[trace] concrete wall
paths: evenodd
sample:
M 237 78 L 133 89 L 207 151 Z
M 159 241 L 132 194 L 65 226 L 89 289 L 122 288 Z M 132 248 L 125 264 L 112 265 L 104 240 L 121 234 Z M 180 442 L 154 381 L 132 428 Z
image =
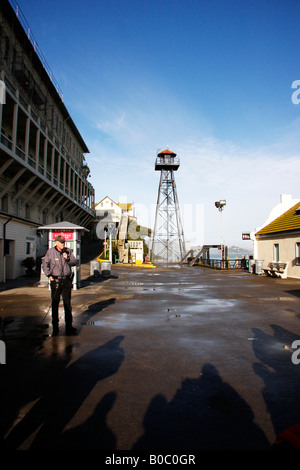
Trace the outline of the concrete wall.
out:
M 279 262 L 289 262 L 287 273 L 287 276 L 291 278 L 296 278 L 300 279 L 300 266 L 296 266 L 296 242 L 300 243 L 300 233 L 298 234 L 293 234 L 289 235 L 287 234 L 271 236 L 267 236 L 263 238 L 259 238 L 257 241 L 257 255 L 255 259 L 264 260 L 264 268 L 268 267 L 268 263 L 274 261 L 274 244 L 279 244 Z
M 4 261 L 3 252 L 3 225 L 9 219 L 0 216 L 0 250 L 1 248 L 0 257 L 0 282 L 4 282 L 5 279 L 13 279 L 25 274 L 25 269 L 21 264 L 26 257 L 32 257 L 36 258 L 36 246 L 37 242 L 36 227 L 16 220 L 9 221 L 6 226 L 6 238 L 9 242 L 10 248 L 9 254 L 7 254 Z M 6 263 L 6 271 L 4 274 L 4 266 Z

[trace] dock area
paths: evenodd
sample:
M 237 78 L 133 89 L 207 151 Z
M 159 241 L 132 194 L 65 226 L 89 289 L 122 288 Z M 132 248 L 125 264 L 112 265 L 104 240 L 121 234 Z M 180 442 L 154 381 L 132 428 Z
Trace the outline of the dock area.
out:
M 6 346 L 6 364 L 0 368 L 2 396 L 1 405 L 1 449 L 37 450 L 41 449 L 123 451 L 171 451 L 232 450 L 270 450 L 279 433 L 300 421 L 299 381 L 300 373 L 294 341 L 300 341 L 300 297 L 299 280 L 256 276 L 241 269 L 222 271 L 183 265 L 156 265 L 155 269 L 112 265 L 110 277 L 90 277 L 89 262 L 82 265 L 82 287 L 72 293 L 74 325 L 77 329 L 77 336 L 64 336 L 63 308 L 59 336 L 51 337 L 50 291 L 45 287 L 39 287 L 36 282 L 11 285 L 0 293 L 2 339 Z

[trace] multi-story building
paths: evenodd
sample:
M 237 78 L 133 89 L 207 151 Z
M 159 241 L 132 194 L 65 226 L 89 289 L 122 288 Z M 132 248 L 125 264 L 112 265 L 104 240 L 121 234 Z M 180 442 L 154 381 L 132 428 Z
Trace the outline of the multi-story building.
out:
M 0 281 L 17 277 L 23 274 L 22 260 L 30 256 L 35 257 L 44 255 L 48 237 L 41 237 L 37 227 L 66 220 L 82 226 L 87 226 L 94 217 L 94 189 L 87 179 L 89 170 L 84 158 L 89 151 L 63 101 L 60 89 L 45 60 L 43 55 L 31 33 L 25 18 L 13 0 L 1 0 L 0 11 L 0 102 L 0 120 L 1 128 L 0 151 Z

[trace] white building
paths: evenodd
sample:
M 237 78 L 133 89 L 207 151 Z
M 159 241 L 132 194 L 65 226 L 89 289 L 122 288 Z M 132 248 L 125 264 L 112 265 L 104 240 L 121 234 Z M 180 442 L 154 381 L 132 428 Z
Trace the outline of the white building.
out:
M 122 213 L 122 209 L 119 204 L 115 203 L 112 199 L 107 196 L 100 201 L 100 202 L 95 204 L 95 208 L 96 216 L 97 219 L 105 219 L 107 218 L 108 220 L 119 224 L 121 219 Z
M 95 205 L 96 217 L 95 225 L 96 223 L 96 234 L 99 239 L 106 240 L 106 236 L 108 237 L 108 233 L 106 234 L 104 232 L 105 227 L 112 226 L 112 239 L 117 240 L 117 244 L 119 253 L 119 258 L 122 262 L 126 263 L 130 261 L 143 261 L 143 241 L 139 241 L 136 239 L 140 238 L 140 234 L 137 230 L 137 225 L 136 221 L 134 203 L 116 203 L 110 198 L 107 196 Z
M 280 204 L 274 207 L 270 213 L 265 223 L 255 231 L 254 250 L 254 258 L 265 262 L 262 268 L 266 269 L 269 263 L 287 263 L 286 273 L 287 277 L 296 278 L 300 278 L 300 199 L 294 199 L 289 195 L 282 195 Z
M 123 240 L 127 239 L 128 224 L 133 220 L 135 220 L 134 211 L 134 203 L 116 203 L 109 197 L 107 196 L 95 205 L 96 218 L 96 222 L 98 225 L 98 231 L 96 228 L 96 232 L 99 238 L 103 227 L 113 223 L 114 227 L 114 238 L 118 238 L 119 240 Z M 101 231 L 99 228 L 99 223 L 101 227 Z

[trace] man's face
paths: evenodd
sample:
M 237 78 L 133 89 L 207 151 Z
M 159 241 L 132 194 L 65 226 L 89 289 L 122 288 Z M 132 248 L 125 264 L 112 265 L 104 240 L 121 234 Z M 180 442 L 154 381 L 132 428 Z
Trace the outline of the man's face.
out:
M 63 247 L 64 249 L 65 243 L 65 242 L 58 241 L 54 242 L 56 243 L 56 246 L 59 251 L 62 251 Z

